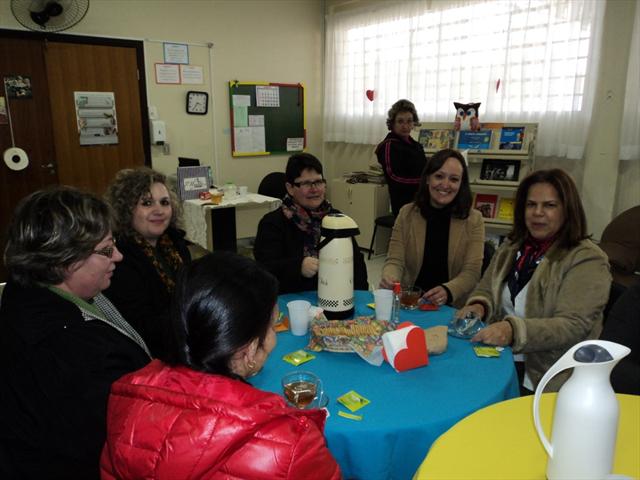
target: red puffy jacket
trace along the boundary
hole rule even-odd
[[[105,479],[341,479],[339,467],[326,447],[322,431],[326,413],[321,410],[301,411],[288,407],[280,396],[259,390],[241,381],[196,371],[183,367],[169,367],[156,359],[143,369],[123,377],[113,384],[108,406],[106,443],[101,456],[101,476]]]

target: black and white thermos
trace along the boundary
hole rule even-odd
[[[318,297],[318,305],[324,310],[325,316],[329,319],[346,319],[353,316],[355,303],[354,296],[354,246],[353,237],[360,233],[357,225],[353,219],[346,215],[338,213],[325,215],[321,225],[321,240],[319,246]]]

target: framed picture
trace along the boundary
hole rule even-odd
[[[188,167],[178,167],[177,171],[178,189],[179,196],[181,200],[198,199],[200,192],[205,192],[209,191],[209,166],[190,166]]]
[[[520,160],[509,160],[487,159],[483,159],[480,175],[480,180],[505,181],[518,182],[519,180]]]

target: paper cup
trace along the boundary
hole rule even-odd
[[[246,196],[248,193],[248,187],[246,186],[239,186],[238,189],[239,195],[242,197]]]
[[[287,307],[289,312],[289,320],[291,332],[293,335],[300,336],[304,335],[308,332],[310,302],[303,300],[296,300],[287,303]]]
[[[391,315],[393,300],[393,294],[392,290],[386,289],[378,289],[373,291],[374,298],[376,319],[379,320],[391,320]]]

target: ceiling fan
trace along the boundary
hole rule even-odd
[[[56,32],[68,29],[80,22],[87,13],[89,6],[89,0],[11,0],[11,11],[18,22],[25,27],[31,30],[45,32]]]

